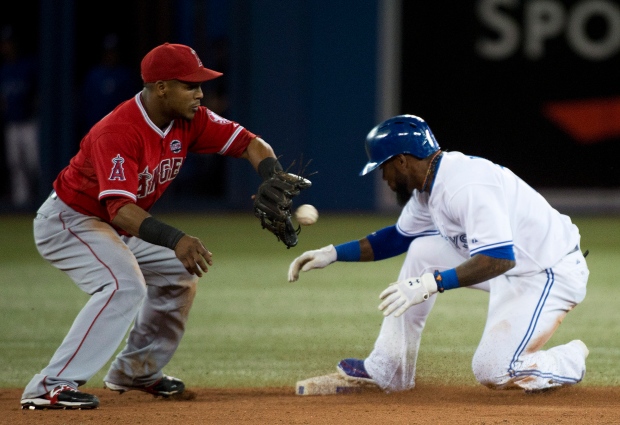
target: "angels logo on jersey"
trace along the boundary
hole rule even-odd
[[[222,117],[210,110],[207,110],[207,113],[209,117],[211,120],[212,121],[219,124],[226,124],[230,123],[230,121]]]
[[[154,191],[155,188],[153,178],[153,174],[149,172],[149,167],[147,166],[142,172],[138,174],[138,178],[139,182],[138,186],[137,195],[138,198],[143,198]]]
[[[117,156],[111,160],[114,165],[113,165],[109,179],[110,180],[117,180],[124,181],[126,180],[124,172],[123,164],[125,160],[118,153]]]
[[[174,153],[179,153],[181,150],[181,143],[180,141],[175,139],[176,140],[171,141],[170,146],[170,150]]]
[[[184,158],[180,157],[176,157],[172,158],[167,158],[163,160],[151,172],[148,166],[140,173],[138,175],[138,183],[137,198],[143,198],[155,192],[157,185],[163,185],[172,180],[177,176],[182,166]]]

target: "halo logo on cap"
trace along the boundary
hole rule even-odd
[[[197,61],[199,67],[203,67],[203,63],[202,62],[198,56],[196,52],[193,48],[190,48],[191,53],[193,54]]]

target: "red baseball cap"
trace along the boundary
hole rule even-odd
[[[146,54],[141,63],[141,73],[143,81],[147,83],[163,80],[177,80],[187,82],[204,82],[218,77],[223,74],[204,67],[195,50],[185,45],[178,44],[165,43],[156,47]]]

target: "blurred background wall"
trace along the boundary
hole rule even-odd
[[[396,207],[378,173],[362,178],[357,175],[366,161],[363,143],[366,133],[381,120],[400,113],[418,114],[427,120],[443,148],[483,156],[514,170],[565,212],[615,213],[620,211],[620,176],[617,165],[620,137],[620,3],[616,0],[486,0],[417,2],[402,0],[291,0],[126,0],[122,1],[24,0],[0,17],[3,39],[19,40],[20,54],[37,60],[35,112],[39,125],[39,172],[33,195],[28,203],[16,206],[11,193],[14,168],[10,167],[3,131],[0,182],[0,212],[33,212],[50,191],[52,181],[77,150],[81,137],[95,118],[140,90],[139,66],[141,58],[153,47],[166,41],[188,44],[196,50],[206,66],[225,73],[223,77],[203,84],[205,106],[224,116],[237,121],[272,144],[292,173],[311,159],[305,172],[315,172],[312,189],[301,195],[300,203],[311,203],[324,211],[393,211]],[[192,156],[156,208],[161,211],[214,211],[249,210],[251,196],[260,181],[247,162],[224,158]]]

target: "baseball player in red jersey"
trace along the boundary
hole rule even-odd
[[[198,280],[212,263],[212,254],[200,240],[154,218],[148,212],[180,171],[188,152],[224,155],[248,160],[265,181],[281,167],[270,145],[237,123],[221,117],[200,104],[203,97],[200,83],[219,77],[221,73],[205,68],[194,50],[185,45],[165,43],[151,50],[142,60],[141,68],[144,90],[118,106],[92,128],[81,141],[79,151],[53,182],[54,191],[38,210],[34,223],[35,242],[42,257],[69,275],[79,288],[91,296],[47,366],[28,383],[21,398],[22,408],[33,409],[48,408],[79,409],[96,408],[99,404],[97,397],[77,390],[109,362],[133,322],[126,346],[117,356],[104,378],[105,387],[118,392],[137,390],[163,397],[184,392],[182,380],[164,374],[162,370],[172,358],[182,338]]]

